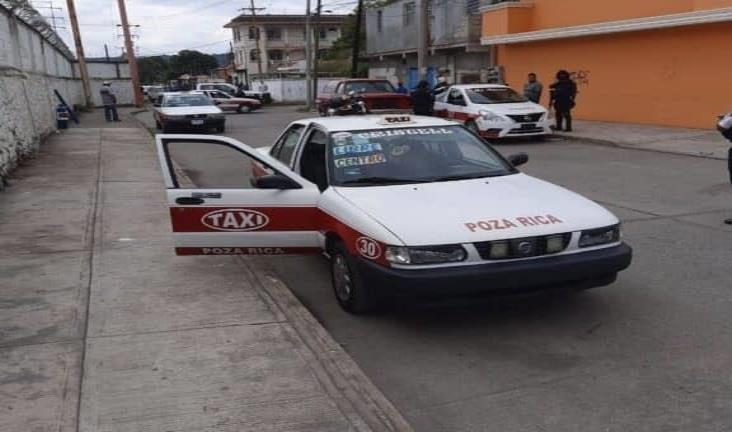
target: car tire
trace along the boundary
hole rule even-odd
[[[237,108],[236,112],[240,114],[244,113],[248,113],[252,110],[251,109],[249,106],[245,105],[239,105]]]
[[[468,129],[475,134],[479,136],[480,135],[480,131],[477,125],[473,120],[468,120],[465,125],[467,129]]]
[[[375,311],[377,307],[377,299],[373,290],[365,284],[358,273],[352,257],[342,242],[337,242],[330,249],[331,280],[335,297],[342,309],[351,314],[365,314]]]

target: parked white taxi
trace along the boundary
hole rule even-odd
[[[176,250],[179,255],[219,255],[242,254],[272,255],[325,252],[331,261],[332,281],[336,299],[345,310],[355,313],[371,311],[381,298],[392,295],[446,294],[451,296],[477,292],[501,293],[565,287],[589,288],[613,283],[617,273],[630,265],[632,250],[621,241],[619,219],[596,203],[563,188],[521,173],[516,167],[529,159],[524,153],[505,158],[459,124],[430,116],[366,116],[301,119],[289,125],[271,148],[256,150],[231,138],[189,135],[157,135],[157,147],[167,190]]]
[[[541,105],[528,101],[508,86],[492,84],[465,85],[454,85],[436,97],[434,108],[435,115],[460,122],[477,134],[487,139],[494,139],[507,137],[540,136],[551,134],[548,111]]]

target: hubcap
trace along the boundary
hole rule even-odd
[[[350,298],[352,290],[352,283],[349,269],[345,259],[342,255],[335,255],[332,263],[333,271],[334,286],[336,294],[341,301],[348,301]]]

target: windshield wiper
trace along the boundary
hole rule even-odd
[[[370,184],[380,185],[393,184],[403,184],[418,183],[423,182],[422,180],[408,179],[404,179],[388,177],[366,177],[357,179],[344,181],[341,183],[342,185],[359,184],[363,185]]]
[[[493,177],[503,176],[507,173],[499,173],[485,174],[462,175],[453,175],[441,177],[434,178],[429,181],[436,182],[440,182],[453,181],[473,179]]]

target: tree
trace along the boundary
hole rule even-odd
[[[183,74],[198,75],[203,75],[208,74],[210,70],[218,67],[218,63],[215,57],[195,50],[182,50],[177,55],[170,57],[170,70],[173,75],[178,76]]]
[[[166,82],[171,74],[169,60],[169,56],[154,56],[150,57],[141,57],[137,59],[141,83],[146,84],[153,84]]]

